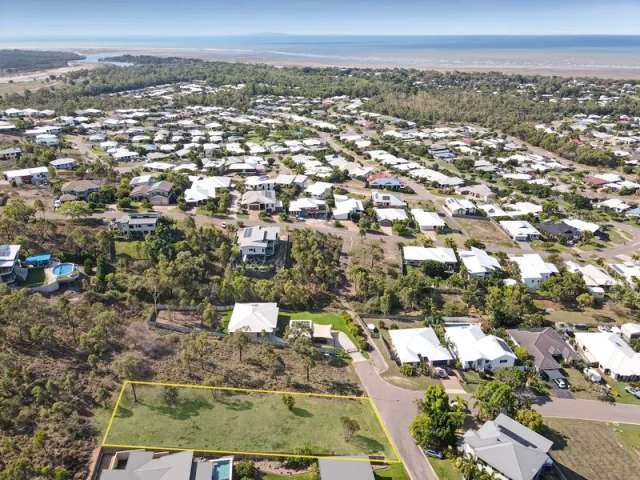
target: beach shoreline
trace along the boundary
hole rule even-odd
[[[472,62],[451,62],[441,61],[435,62],[428,59],[416,60],[410,64],[400,61],[354,61],[348,58],[340,59],[318,56],[304,56],[284,53],[278,54],[238,48],[190,48],[160,47],[124,48],[114,47],[80,47],[63,49],[86,55],[98,56],[103,53],[108,53],[111,57],[115,54],[148,55],[152,56],[190,58],[209,61],[255,64],[264,64],[280,67],[320,67],[386,69],[402,68],[443,72],[499,72],[507,74],[515,74],[572,77],[587,77],[636,80],[640,79],[640,67],[622,66],[618,67],[585,65],[538,65],[498,64],[482,65]]]

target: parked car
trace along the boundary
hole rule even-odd
[[[444,457],[443,453],[437,450],[431,449],[424,449],[423,452],[424,450],[425,455],[436,458],[441,459],[445,458]]]
[[[433,371],[434,371],[435,376],[436,376],[439,378],[448,378],[449,375],[445,369],[441,367],[435,367]]]
[[[626,392],[630,394],[639,399],[640,399],[640,388],[630,386],[626,386],[625,389]]]
[[[568,383],[565,379],[561,378],[557,378],[553,379],[554,383],[561,389],[568,389]]]
[[[602,376],[593,368],[585,368],[583,372],[584,374],[591,382],[596,383],[601,383],[602,381]]]

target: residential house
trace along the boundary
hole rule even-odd
[[[324,199],[329,198],[331,194],[334,187],[334,184],[326,182],[316,182],[306,187],[305,192],[306,195],[312,198],[319,199]]]
[[[541,233],[527,221],[513,220],[499,221],[499,224],[504,231],[515,241],[526,242],[533,240],[541,239]]]
[[[564,261],[568,271],[581,274],[582,277],[586,285],[590,290],[597,289],[606,289],[619,283],[618,281],[602,269],[592,264],[587,264],[582,266],[572,261]]]
[[[539,254],[524,254],[520,256],[513,255],[509,256],[509,260],[518,266],[520,273],[520,278],[523,284],[527,287],[534,290],[540,287],[543,282],[553,275],[559,273],[557,267],[552,263],[545,262]]]
[[[276,226],[252,226],[239,229],[237,235],[237,240],[243,257],[243,261],[249,260],[247,259],[264,261],[273,256],[277,250],[280,232],[280,227]]]
[[[615,333],[609,332],[575,332],[575,338],[576,344],[580,352],[582,352],[591,365],[599,368],[603,370],[605,374],[609,375],[615,379],[627,381],[634,381],[640,379],[640,352],[635,352],[631,347],[622,337]]]
[[[44,184],[48,182],[48,168],[43,166],[44,167],[36,167],[23,169],[3,171],[3,175],[6,180],[15,185],[30,184]]]
[[[59,142],[58,137],[54,134],[46,133],[42,133],[35,136],[35,143],[39,145],[50,146],[56,146]]]
[[[374,188],[395,190],[399,190],[404,188],[404,184],[399,178],[395,177],[391,177],[384,173],[380,173],[368,176],[367,178],[367,184],[370,188]]]
[[[245,187],[249,190],[261,191],[268,190],[274,190],[276,184],[275,180],[265,175],[261,176],[250,176],[246,178],[245,183]]]
[[[561,366],[560,361],[571,362],[578,359],[577,354],[573,350],[556,330],[550,327],[546,327],[542,329],[530,330],[508,330],[509,335],[518,346],[526,348],[529,355],[533,357],[533,363],[537,370],[545,375],[549,379],[565,376],[561,371]]]
[[[445,338],[461,364],[463,369],[471,369],[481,371],[487,370],[493,371],[506,367],[513,367],[517,358],[505,341],[499,337],[492,335],[486,335],[478,325],[469,325],[467,326],[452,326],[445,328]]]
[[[330,211],[325,200],[314,198],[309,198],[303,197],[290,202],[288,209],[289,213],[300,219],[308,218],[327,219],[329,215]]]
[[[166,181],[157,182],[145,185],[139,185],[133,188],[129,195],[132,200],[139,201],[148,200],[153,205],[169,205],[174,199],[173,188],[174,186],[172,182]]]
[[[481,468],[499,478],[509,480],[535,480],[541,478],[544,468],[552,464],[549,454],[553,442],[517,422],[504,414],[500,414],[495,420],[486,422],[479,430],[468,430],[463,437],[463,451],[466,457],[475,459]]]
[[[364,206],[361,200],[354,199],[347,196],[334,194],[334,204],[335,206],[332,211],[332,215],[335,220],[347,220],[359,215],[364,211]]]
[[[605,200],[598,203],[596,205],[599,209],[611,210],[617,213],[623,213],[631,208],[631,206],[621,200],[617,198],[612,198]]]
[[[636,339],[640,338],[640,324],[628,322],[624,324],[620,327],[620,331],[622,336],[625,340],[629,342]]]
[[[446,213],[452,216],[468,216],[477,214],[477,209],[474,203],[469,200],[465,199],[459,199],[450,197],[445,200],[444,208]]]
[[[160,214],[156,212],[146,212],[142,213],[130,213],[112,221],[111,227],[122,235],[128,237],[142,237],[147,235],[155,230],[160,217]]]
[[[383,208],[403,208],[407,205],[404,201],[393,195],[386,193],[374,191],[371,196],[374,207]]]
[[[97,193],[100,191],[101,185],[99,181],[95,180],[76,180],[65,183],[61,188],[62,195],[72,196],[76,199],[87,200],[91,193]]]
[[[397,329],[389,330],[394,356],[400,364],[414,364],[427,363],[431,366],[447,366],[453,359],[447,348],[441,345],[437,336],[432,328],[417,328]]]
[[[255,337],[274,335],[277,328],[279,309],[277,303],[235,303],[228,325],[228,333],[244,332]]]
[[[199,204],[208,200],[217,198],[217,192],[228,190],[231,186],[231,178],[222,176],[204,177],[193,177],[189,177],[192,182],[191,186],[184,192],[185,201],[189,204]]]
[[[561,221],[557,222],[548,221],[538,223],[536,227],[544,236],[548,240],[557,241],[565,245],[573,245],[582,240],[583,236],[581,232],[576,228]]]
[[[20,266],[20,262],[18,256],[22,245],[6,245],[0,245],[0,281],[4,283],[10,284],[14,282],[16,278],[15,269]]]
[[[608,235],[600,225],[590,222],[585,221],[578,219],[563,219],[562,222],[580,231],[583,235],[588,232],[598,239],[603,240],[608,240]]]
[[[610,267],[615,273],[619,275],[628,283],[634,287],[640,279],[640,263],[634,262],[627,262],[623,263],[610,264]]]
[[[409,246],[403,246],[403,256],[405,264],[413,266],[418,266],[425,262],[434,262],[444,264],[447,271],[454,272],[458,264],[458,260],[453,249],[444,247],[431,247]]]
[[[6,149],[0,150],[0,160],[15,160],[21,157],[22,151],[20,148],[15,147],[11,147]]]
[[[72,158],[60,158],[52,161],[48,164],[57,170],[73,170],[78,164],[77,160]]]
[[[466,195],[483,202],[490,202],[495,200],[496,195],[487,185],[482,183],[482,184],[473,185],[469,186],[464,186],[456,188],[456,191],[461,194]]]
[[[241,205],[250,210],[264,211],[269,213],[278,211],[282,209],[282,204],[276,197],[275,191],[271,190],[264,191],[248,191],[244,193],[241,199]]]
[[[98,480],[138,480],[147,479],[188,480],[210,480],[216,476],[215,472],[217,463],[223,463],[231,469],[233,465],[233,457],[225,457],[214,460],[195,460],[193,451],[185,451],[174,453],[159,453],[142,450],[117,451],[111,458],[107,467],[99,471]]]
[[[490,255],[484,250],[473,247],[467,251],[459,251],[458,254],[468,274],[472,277],[482,280],[486,279],[491,276],[492,273],[501,269],[498,259]]]
[[[447,225],[443,219],[435,212],[426,212],[424,209],[411,209],[411,213],[416,223],[421,231],[441,231],[446,229]]]
[[[357,460],[323,458],[319,458],[318,463],[320,476],[320,480],[374,480],[373,470],[371,464],[364,458]]]
[[[391,227],[395,221],[403,221],[408,220],[407,212],[403,209],[397,208],[375,208],[374,210],[376,217],[377,221],[380,226],[387,227]]]

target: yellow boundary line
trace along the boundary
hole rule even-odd
[[[326,394],[270,390],[229,387],[142,381],[135,381],[125,380],[122,386],[102,440],[102,448],[139,449],[159,451],[182,451],[189,450],[199,453],[227,455],[259,456],[266,457],[312,459],[330,459],[346,461],[368,462],[382,464],[401,464],[399,453],[374,404],[370,397],[364,396],[349,396]],[[145,445],[128,445],[107,443],[114,421],[123,398],[127,385],[143,385],[161,387],[188,388],[207,390],[215,390],[246,393],[253,393],[272,394],[352,400],[367,402],[374,413],[375,417],[397,459],[371,459],[367,456],[358,456],[354,457],[325,455],[307,455],[282,453],[200,449]]]

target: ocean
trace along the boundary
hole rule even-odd
[[[587,35],[583,36],[373,36],[330,36],[265,34],[246,36],[204,36],[182,37],[161,36],[40,38],[20,39],[0,39],[0,45],[22,48],[64,48],[92,54],[104,51],[126,53],[156,52],[218,60],[257,61],[275,64],[308,64],[312,65],[405,67],[451,69],[526,71],[531,72],[566,72],[640,76],[640,36]]]

